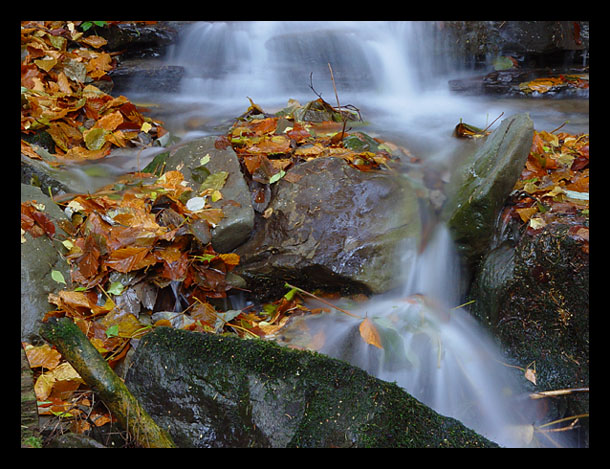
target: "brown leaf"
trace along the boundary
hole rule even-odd
[[[361,323],[359,327],[360,334],[363,339],[369,344],[381,349],[383,349],[378,331],[372,322],[366,317]]]
[[[38,346],[27,344],[24,348],[30,367],[33,368],[41,367],[50,370],[56,368],[59,364],[62,355],[56,350],[52,348],[49,344],[45,344]]]
[[[93,35],[92,35],[85,37],[81,38],[80,42],[84,43],[92,47],[97,48],[101,47],[107,44],[108,41],[104,38],[99,36]]]

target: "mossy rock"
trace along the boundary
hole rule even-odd
[[[382,381],[349,364],[315,353],[285,348],[269,342],[197,333],[161,327],[144,337],[138,346],[126,378],[127,386],[161,427],[166,428],[179,447],[492,447],[496,445],[453,419],[441,416],[409,395],[395,384]]]
[[[457,248],[467,265],[471,266],[478,261],[488,248],[498,214],[524,167],[533,140],[533,123],[528,114],[518,114],[505,119],[477,151],[463,161],[449,183],[448,190],[448,202],[443,210],[443,217],[456,243]]]

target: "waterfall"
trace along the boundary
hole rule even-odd
[[[412,137],[433,158],[447,159],[447,152],[458,144],[450,134],[460,119],[484,127],[486,117],[491,120],[505,110],[450,95],[446,86],[448,74],[458,71],[437,24],[433,22],[199,22],[191,25],[165,59],[169,63],[184,66],[186,73],[178,100],[204,103],[207,108],[232,109],[228,115],[238,116],[245,109],[247,96],[266,110],[283,107],[290,98],[305,102],[315,99],[314,91],[334,105],[333,84],[329,78],[328,63],[332,65],[336,87],[343,102],[368,107],[376,112],[372,120],[388,134]],[[296,318],[278,341],[308,348],[345,360],[384,380],[394,381],[415,397],[442,414],[455,417],[480,433],[504,446],[527,446],[532,433],[532,404],[521,387],[513,368],[508,367],[495,343],[464,307],[457,307],[462,296],[457,258],[451,238],[446,228],[440,224],[422,253],[407,252],[404,257],[409,280],[399,292],[375,297],[349,308],[360,320],[335,311]],[[379,332],[382,349],[366,343],[359,334],[359,325],[366,316]]]

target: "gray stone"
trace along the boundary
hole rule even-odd
[[[166,161],[166,170],[174,170],[179,168],[193,188],[199,188],[201,184],[201,179],[197,174],[196,168],[202,167],[201,159],[209,155],[209,161],[204,166],[212,175],[222,171],[227,172],[228,176],[224,185],[221,190],[223,198],[216,202],[211,202],[212,208],[221,208],[224,213],[224,217],[218,225],[211,230],[212,238],[212,245],[217,252],[228,252],[240,245],[249,237],[254,224],[254,211],[252,207],[250,192],[241,172],[240,165],[235,153],[229,146],[225,149],[216,149],[215,144],[216,137],[204,137],[186,143],[171,152]]]
[[[319,158],[299,165],[289,170],[290,181],[285,177],[276,184],[275,194],[269,207],[270,215],[262,220],[250,240],[237,250],[242,260],[236,272],[244,277],[252,290],[258,293],[283,288],[284,281],[295,282],[302,288],[344,289],[369,293],[382,293],[400,285],[405,280],[401,276],[401,253],[406,244],[415,247],[420,231],[420,222],[416,196],[406,180],[389,171],[363,172],[348,165],[344,160],[336,158]]]
[[[442,216],[451,232],[459,252],[469,266],[477,262],[488,247],[499,211],[515,184],[524,166],[532,144],[533,134],[533,123],[528,114],[518,114],[505,119],[495,131],[487,137],[482,146],[473,154],[465,158],[455,172],[447,188],[448,202],[443,210]]]
[[[71,285],[70,269],[67,263],[58,252],[65,250],[57,239],[52,240],[45,235],[35,238],[26,232],[24,236],[26,240],[21,246],[21,340],[29,342],[37,341],[40,322],[45,313],[54,308],[48,303],[48,294],[56,292]],[[34,200],[45,205],[44,211],[54,223],[56,228],[55,238],[65,234],[56,221],[63,218],[67,221],[65,214],[50,198],[42,193],[39,188],[21,184],[21,202]],[[51,277],[52,270],[60,271],[68,285],[63,285],[54,281]]]

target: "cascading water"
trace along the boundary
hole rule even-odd
[[[330,103],[336,104],[327,64],[331,63],[341,103],[357,105],[386,137],[402,139],[410,148],[417,141],[417,155],[427,163],[448,166],[452,151],[459,143],[451,137],[451,131],[461,117],[466,122],[483,125],[508,109],[449,95],[446,85],[448,73],[457,69],[448,54],[438,53],[445,48],[436,23],[432,22],[202,22],[191,25],[165,59],[166,63],[184,66],[186,71],[180,95],[171,97],[173,102],[199,103],[209,117],[240,115],[248,104],[246,96],[268,111],[285,106],[288,99],[297,99],[304,103],[315,98],[310,85]],[[296,343],[351,362],[380,378],[396,382],[410,393],[440,413],[458,418],[467,425],[505,446],[524,446],[523,434],[532,429],[532,411],[527,400],[518,400],[523,393],[493,342],[464,308],[455,308],[461,298],[459,269],[447,229],[439,225],[434,236],[422,253],[405,252],[405,265],[410,280],[401,292],[374,298],[350,310],[356,315],[370,319],[379,332],[383,348],[379,349],[363,341],[359,333],[361,320],[336,312],[300,318],[291,325],[280,341]]]
[[[530,443],[533,408],[512,370],[506,367],[505,359],[487,333],[464,308],[456,308],[459,297],[459,268],[450,237],[446,229],[440,225],[423,252],[415,257],[415,262],[410,271],[410,280],[401,291],[375,297],[348,310],[358,318],[336,311],[323,314],[302,316],[294,320],[278,339],[280,343],[307,348],[347,361],[382,379],[395,382],[415,397],[441,414],[456,418],[480,433],[506,447],[521,447]],[[364,318],[368,319],[378,331],[382,349],[364,341],[359,328]]]

